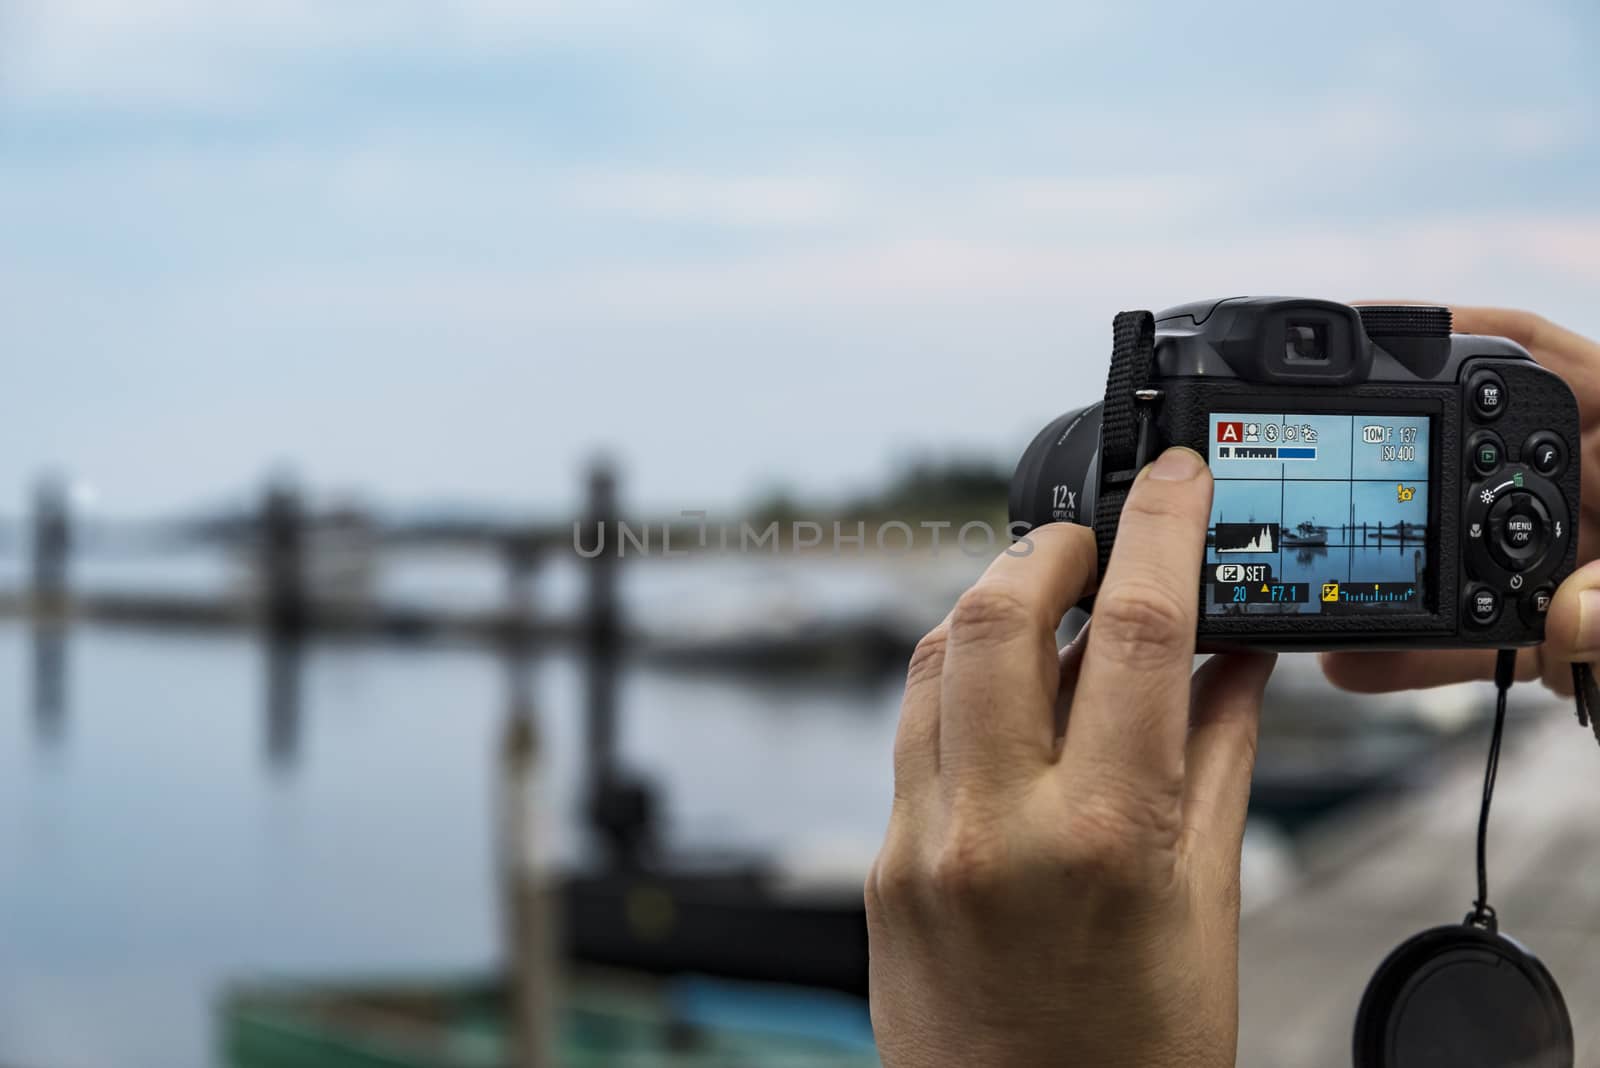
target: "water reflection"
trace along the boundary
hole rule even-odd
[[[266,766],[275,773],[287,774],[293,771],[300,757],[301,738],[302,668],[304,653],[303,642],[296,636],[281,635],[268,638],[265,643],[265,719],[264,752]]]
[[[43,745],[52,746],[58,744],[64,734],[67,711],[67,645],[65,625],[58,620],[42,619],[32,629],[31,706],[33,710],[35,738]]]

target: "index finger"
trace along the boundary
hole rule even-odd
[[[1505,308],[1462,306],[1451,308],[1456,332],[1502,336],[1514,341],[1530,351],[1540,363],[1558,374],[1581,397],[1586,394],[1592,397],[1600,388],[1600,347],[1593,342],[1532,312]]]
[[[1355,304],[1380,303],[1407,304],[1423,303],[1448,307],[1452,314],[1452,330],[1457,333],[1505,337],[1528,349],[1542,365],[1557,373],[1578,393],[1593,396],[1600,391],[1600,345],[1531,311],[1489,306],[1456,305],[1408,301],[1360,301]]]
[[[1098,567],[1094,536],[1087,527],[1057,522],[1031,531],[1022,544],[1002,553],[957,603],[948,620],[940,698],[939,731],[939,776],[955,781],[978,772],[1016,780],[1019,769],[1047,764],[1054,758],[1054,711],[1061,680],[1055,633],[1064,615],[1093,585]]]
[[[1137,789],[1160,788],[1170,792],[1175,803],[1180,799],[1199,596],[1199,579],[1212,496],[1212,480],[1204,459],[1191,450],[1174,447],[1141,472],[1128,495],[1119,520],[1116,540],[1093,612],[1090,637],[1065,740],[1064,759],[1086,775],[1110,775]]]
[[[1497,651],[1493,649],[1459,650],[1406,649],[1402,650],[1323,652],[1319,658],[1324,675],[1337,687],[1350,692],[1375,694],[1436,687],[1471,681],[1489,680],[1494,677]],[[1526,681],[1538,676],[1538,657],[1534,649],[1521,649],[1518,654],[1518,681]]]

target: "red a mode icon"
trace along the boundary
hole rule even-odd
[[[1218,422],[1216,429],[1216,441],[1220,443],[1240,443],[1243,439],[1243,421],[1239,422]]]

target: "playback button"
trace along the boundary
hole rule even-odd
[[[1500,438],[1491,431],[1480,431],[1470,439],[1469,449],[1473,468],[1478,475],[1486,477],[1497,471],[1505,458],[1505,450]]]

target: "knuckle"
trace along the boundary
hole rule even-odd
[[[1016,595],[993,586],[980,584],[971,588],[961,595],[951,615],[949,626],[951,641],[986,643],[1012,638],[1031,629],[1033,624],[1033,613]]]
[[[864,889],[864,901],[869,913],[880,918],[890,911],[904,911],[922,897],[922,879],[917,859],[916,851],[904,835],[892,829],[875,858],[866,878]]]
[[[901,907],[917,898],[920,881],[916,868],[893,853],[885,853],[879,857],[869,878],[867,900],[870,907],[874,905],[881,911],[885,906]]]
[[[1181,818],[1168,811],[1174,807],[1153,801],[1140,801],[1106,796],[1087,802],[1074,810],[1068,822],[1067,867],[1075,877],[1101,886],[1123,891],[1151,888],[1154,875],[1166,868],[1164,861],[1174,857],[1181,830]]]
[[[946,837],[933,860],[930,881],[935,894],[943,901],[956,906],[979,905],[994,899],[1004,882],[1003,848],[998,835],[969,826],[954,828]]]
[[[1074,523],[1057,522],[1036,529],[1032,534],[1035,540],[1066,559],[1072,572],[1093,579],[1098,567],[1098,551],[1094,531],[1089,527]]]
[[[1074,882],[1123,893],[1135,889],[1142,884],[1142,857],[1128,845],[1127,836],[1119,836],[1097,823],[1080,820],[1074,822],[1069,845],[1064,858],[1064,870]]]
[[[1092,636],[1097,654],[1108,654],[1119,661],[1136,666],[1165,662],[1186,651],[1193,639],[1192,628],[1187,616],[1187,607],[1171,590],[1146,580],[1118,583],[1104,591],[1096,601]]]
[[[870,914],[879,911],[883,903],[881,891],[879,887],[880,869],[880,861],[875,860],[869,869],[863,884],[863,898],[866,909]]]
[[[926,634],[919,640],[912,653],[907,668],[907,689],[926,683],[937,681],[942,673],[949,632],[941,625]]]
[[[1146,851],[1152,847],[1176,843],[1183,826],[1182,814],[1184,787],[1181,769],[1171,769],[1171,773],[1156,778],[1142,777],[1137,784],[1099,774],[1079,801],[1070,807],[1068,824],[1075,842],[1085,843],[1096,852],[1120,849]]]

